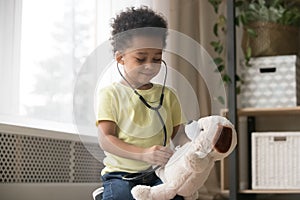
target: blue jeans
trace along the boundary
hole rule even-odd
[[[145,180],[131,181],[123,180],[122,177],[129,173],[121,172],[111,172],[113,173],[108,173],[102,176],[101,178],[102,178],[104,190],[102,198],[104,200],[133,200],[133,198],[131,194],[131,190],[134,186],[139,185],[144,185],[153,186],[157,185],[162,184],[162,181],[153,173],[151,177]],[[178,195],[173,198],[173,200],[183,200],[184,198]]]

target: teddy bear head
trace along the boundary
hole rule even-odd
[[[204,157],[208,154],[216,160],[222,159],[230,154],[234,149],[237,143],[236,133],[235,129],[233,125],[229,120],[224,117],[220,116],[209,116],[201,118],[197,121],[193,121],[185,126],[185,130],[186,134],[193,144],[196,149],[197,153],[200,157]]]

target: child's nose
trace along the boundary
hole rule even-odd
[[[153,67],[153,63],[146,63],[144,66],[145,69],[152,69]]]
[[[152,69],[157,67],[161,65],[159,63],[155,63],[152,61],[148,61],[144,64],[144,68],[147,69]]]

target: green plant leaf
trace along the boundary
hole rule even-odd
[[[224,60],[220,57],[217,57],[213,59],[213,60],[216,65],[220,65],[223,61]]]
[[[215,50],[219,55],[223,52],[223,45],[220,44]]]
[[[242,22],[240,23],[244,25],[248,23],[247,21],[247,17],[246,19],[245,14],[241,14],[240,16],[239,14],[239,22]]]
[[[244,5],[244,1],[235,1],[235,7],[240,7]]]
[[[248,45],[246,49],[246,58],[250,59],[251,55],[252,55],[252,51],[251,46]]]
[[[210,44],[212,47],[216,47],[215,46],[216,41],[211,41]]]
[[[236,94],[240,94],[241,92],[241,86],[237,86],[236,89]]]
[[[232,82],[231,79],[228,74],[223,74],[222,78],[223,82],[227,84]]]
[[[218,23],[214,24],[213,31],[214,34],[217,38],[218,36],[218,24],[216,24]]]
[[[235,78],[237,82],[241,80],[240,76],[236,74],[235,77]]]
[[[222,0],[208,0],[211,5],[213,6],[215,13],[218,13],[218,10],[219,6],[222,2]]]
[[[219,54],[221,54],[223,50],[223,44],[222,46],[221,41],[213,41],[209,43],[211,44],[210,45],[215,49],[213,50]]]
[[[286,25],[300,26],[300,8],[295,5],[293,0],[253,0],[249,1],[238,1],[236,8],[238,12],[239,22],[245,25],[253,21],[266,21],[278,23]]]
[[[250,28],[247,28],[246,30],[250,37],[257,37],[257,34],[254,29]]]
[[[213,41],[209,43],[211,44],[211,46],[215,48],[216,48],[220,45],[220,41]]]
[[[220,24],[218,25],[222,27],[226,26],[227,21],[225,16],[223,15],[219,15],[217,23]]]
[[[240,23],[239,16],[236,16],[235,19],[235,24],[236,26],[240,26]]]
[[[217,68],[217,72],[223,72],[225,69],[225,65],[219,65]]]

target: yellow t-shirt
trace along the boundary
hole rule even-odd
[[[146,148],[155,145],[163,145],[164,136],[163,127],[156,112],[146,107],[132,89],[120,83],[115,83],[105,88],[101,89],[98,95],[98,107],[97,122],[103,120],[109,120],[115,122],[117,125],[117,137],[127,143]],[[184,121],[180,104],[178,99],[174,91],[167,87],[165,87],[163,104],[159,111],[164,121],[167,131],[167,144],[168,146],[173,131],[173,127],[182,124]],[[107,152],[105,152],[106,157],[103,161],[105,167],[102,171],[102,175],[109,172],[119,171],[132,173],[148,169],[150,166],[148,163],[136,160],[129,159],[117,156]],[[155,107],[159,105],[162,86],[158,84],[153,84],[153,87],[147,90],[137,90],[151,106]]]

